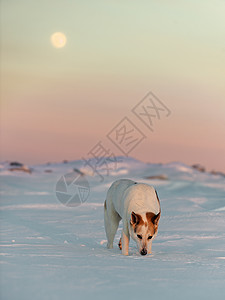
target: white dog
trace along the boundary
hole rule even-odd
[[[128,255],[129,243],[130,235],[137,244],[137,246],[141,255],[151,254],[152,240],[156,237],[158,229],[158,224],[160,217],[161,211],[159,199],[156,190],[152,187],[146,184],[134,182],[134,181],[126,179],[122,179],[113,183],[109,189],[107,195],[104,205],[104,218],[106,235],[108,240],[107,248],[113,248],[113,242],[120,220],[123,220],[122,236],[119,243],[119,247],[122,251],[122,255]]]

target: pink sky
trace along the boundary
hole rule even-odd
[[[2,31],[1,102],[1,160],[17,160],[28,164],[77,159],[86,156],[90,149],[100,140],[117,155],[123,154],[106,138],[107,133],[126,115],[148,137],[129,154],[143,161],[154,162],[182,161],[189,164],[200,163],[206,166],[208,170],[214,169],[225,171],[225,90],[224,81],[225,59],[224,20],[225,6],[222,1],[217,1],[217,6],[211,6],[210,1],[206,1],[203,8],[199,3],[182,1],[170,8],[167,4],[149,2],[137,9],[137,4],[124,1],[120,4],[111,1],[108,8],[101,0],[95,8],[90,2],[88,9],[81,2],[72,13],[67,0],[56,7],[55,11],[51,13],[50,1],[41,2],[26,15],[26,9],[32,8],[29,2],[24,0],[17,6],[3,1],[2,7],[4,11]],[[150,90],[173,112],[168,118],[164,117],[155,123],[153,133],[132,114],[131,110]],[[68,42],[63,49],[54,49],[49,41],[52,33],[59,30],[64,32]],[[66,13],[61,19],[56,18],[63,7]],[[38,22],[41,13],[43,21]]]

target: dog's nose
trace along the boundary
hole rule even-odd
[[[141,255],[146,255],[147,254],[147,250],[146,249],[142,249],[141,253],[140,251]]]

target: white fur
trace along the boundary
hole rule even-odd
[[[151,212],[157,215],[160,211],[160,205],[157,199],[156,192],[154,188],[146,184],[140,183],[135,183],[134,181],[125,179],[121,179],[113,183],[109,189],[107,195],[105,203],[105,214],[104,212],[105,229],[108,241],[107,248],[113,248],[113,242],[119,223],[121,219],[123,220],[122,239],[122,254],[128,255],[129,242],[130,236],[132,236],[130,225],[131,218],[131,214],[133,211],[143,216],[143,219],[146,218],[146,212]],[[151,250],[151,246],[149,246],[149,251]]]

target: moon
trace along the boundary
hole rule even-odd
[[[51,38],[51,41],[52,45],[56,48],[62,48],[66,45],[67,39],[64,33],[60,32],[56,32],[52,34],[50,40]]]

